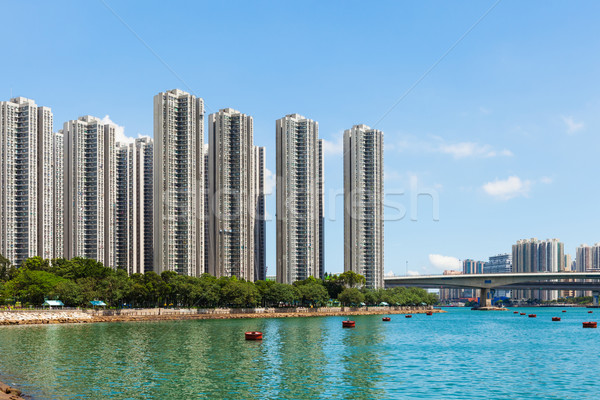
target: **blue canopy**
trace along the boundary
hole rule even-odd
[[[103,307],[107,305],[103,301],[97,300],[93,300],[95,301],[90,301],[90,303],[94,306],[103,306]]]

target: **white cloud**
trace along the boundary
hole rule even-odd
[[[513,153],[507,149],[500,150],[494,149],[490,144],[482,144],[475,142],[462,142],[450,143],[441,137],[437,136],[431,136],[431,140],[427,141],[420,140],[414,137],[406,136],[398,141],[389,148],[394,149],[400,152],[407,151],[414,153],[438,153],[450,155],[456,159],[469,158],[488,158],[501,156],[506,157],[513,156]]]
[[[570,136],[571,135],[581,130],[586,126],[583,122],[575,122],[575,121],[572,116],[562,116],[562,121],[566,124],[567,128],[567,132]]]
[[[115,123],[110,119],[109,115],[105,115],[105,117],[101,119],[101,123],[106,124],[111,124],[115,126],[115,142],[130,144],[128,143],[134,143],[135,139],[136,138],[129,137],[125,135],[124,131],[125,131],[124,127],[119,125]]]
[[[519,196],[527,197],[529,193],[531,185],[531,181],[527,180],[522,180],[516,176],[511,176],[505,180],[497,180],[487,183],[482,186],[483,190],[489,195],[497,198],[501,200],[507,200]]]
[[[540,179],[540,182],[545,184],[549,184],[553,183],[553,179],[550,177],[545,176]]]
[[[439,269],[443,270],[460,268],[460,261],[458,258],[450,256],[445,256],[437,254],[431,254],[427,257],[429,257],[429,261],[432,266]]]
[[[394,277],[395,275],[393,271],[389,271],[385,273],[384,276],[387,277]]]
[[[342,155],[343,151],[343,132],[339,132],[333,139],[333,141],[323,139],[323,152],[324,156],[337,156]]]
[[[265,168],[264,184],[265,186],[264,191],[265,189],[265,195],[271,195],[275,189],[276,183],[276,175],[271,171],[267,168]]]
[[[436,150],[441,153],[451,155],[456,159],[471,157],[475,157],[486,158],[500,156],[513,156],[512,152],[506,149],[499,152],[493,149],[492,146],[485,144],[480,144],[473,142],[461,142],[452,144],[442,143],[437,146]]]
[[[491,110],[485,107],[481,106],[480,105],[479,110],[480,112],[485,115],[489,115],[491,112]]]
[[[408,276],[417,276],[421,274],[417,271],[412,270],[408,270],[407,272]]]

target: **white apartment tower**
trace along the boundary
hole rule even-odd
[[[234,276],[251,281],[255,281],[255,253],[256,193],[256,158],[253,143],[253,121],[252,117],[227,107],[209,116],[209,150],[208,163],[209,185],[209,252],[208,273],[218,277],[225,276]]]
[[[54,258],[60,258],[64,256],[64,217],[65,213],[64,178],[64,138],[63,131],[61,130],[53,135],[54,142],[53,159],[54,186],[53,195],[53,199],[54,211],[53,209],[54,242],[53,246]]]
[[[63,127],[64,141],[64,178],[65,214],[64,234],[65,258],[82,257],[95,259],[108,267],[115,268],[115,205],[116,201],[115,152],[115,125],[103,123],[100,119],[90,116],[85,116],[66,122]]]
[[[133,181],[135,175],[133,169],[133,147],[126,143],[116,143],[115,158],[115,189],[116,193],[115,216],[114,220],[115,228],[115,264],[117,268],[123,269],[131,273],[140,271],[134,271],[132,263],[135,256],[135,249],[133,245],[133,212],[135,200],[133,191],[134,185]]]
[[[323,236],[323,173],[322,142],[318,137],[318,122],[312,120],[298,114],[290,114],[276,121],[276,148],[277,152],[276,177],[277,254],[277,269],[276,274],[278,282],[290,284],[298,280],[303,280],[311,276],[318,278],[323,278]]]
[[[200,276],[204,271],[204,230],[203,226],[204,206],[203,188],[204,184],[203,142],[204,138],[204,104],[203,99],[177,89],[157,94],[154,99],[154,270],[158,273],[168,270],[191,276]]]
[[[116,150],[116,194],[115,235],[116,261],[117,267],[125,269],[129,274],[142,273],[153,270],[153,170],[153,144],[152,139],[145,137],[136,139],[134,143],[125,144],[117,143]]]
[[[136,197],[135,208],[133,215],[133,219],[135,243],[135,257],[134,264],[140,273],[148,272],[154,270],[153,259],[153,214],[154,210],[153,203],[153,189],[154,185],[153,174],[153,165],[154,143],[152,139],[148,137],[143,137],[135,140],[133,147],[134,187],[133,191]]]
[[[255,160],[255,180],[256,187],[255,191],[256,197],[256,209],[255,213],[256,217],[255,228],[255,269],[254,276],[255,280],[266,280],[266,275],[267,271],[266,264],[266,214],[265,181],[266,157],[266,151],[265,147],[254,146]]]
[[[356,125],[344,132],[344,270],[363,275],[366,279],[366,286],[370,288],[383,288],[384,263],[383,200],[383,132],[364,125]]]
[[[53,160],[54,156],[53,115],[49,107],[38,107],[33,100],[22,97],[18,97],[0,103],[0,252],[12,263],[17,265],[29,257],[38,256],[48,259],[54,258],[54,177]]]

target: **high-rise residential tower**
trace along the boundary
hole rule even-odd
[[[116,259],[117,266],[126,270],[129,274],[153,271],[153,140],[147,137],[137,138],[133,143],[117,143],[116,158],[116,191],[117,195],[115,223]]]
[[[54,189],[53,160],[54,156],[53,115],[49,107],[38,107],[33,100],[22,97],[17,97],[0,103],[0,185],[3,189],[0,193],[0,252],[13,264],[19,264],[28,257],[39,256],[48,259],[54,258]]]
[[[367,288],[383,288],[384,262],[384,231],[383,220],[384,216],[383,203],[383,132],[364,125],[356,125],[344,132],[344,271],[351,271],[365,276]]]
[[[519,240],[512,248],[513,272],[517,273],[538,272],[559,272],[565,270],[564,261],[564,244],[557,239],[548,239],[543,241],[533,238],[528,240]],[[558,298],[558,291],[539,290],[535,291],[529,290],[512,290],[512,297],[516,299],[524,299],[535,298],[543,300],[552,300]]]
[[[154,270],[158,273],[168,270],[191,276],[198,276],[204,272],[204,230],[203,226],[204,206],[204,197],[203,193],[204,181],[203,145],[204,137],[204,104],[203,99],[177,89],[157,94],[154,99]]]
[[[255,280],[255,233],[257,196],[256,191],[256,160],[253,142],[253,121],[252,117],[227,107],[209,116],[209,151],[208,162],[209,184],[209,252],[208,273],[218,277],[225,276],[234,276],[251,281]]]
[[[255,265],[254,280],[266,280],[266,275],[267,271],[266,264],[266,210],[265,185],[266,153],[265,147],[254,146],[255,158],[255,183],[256,209],[255,213],[256,217],[255,228]]]
[[[133,213],[134,229],[136,252],[136,258],[134,264],[141,273],[153,271],[153,214],[154,210],[153,201],[153,190],[154,186],[153,173],[153,164],[154,144],[153,139],[146,137],[136,139],[133,145],[134,188],[133,190],[136,197],[135,209]]]
[[[303,280],[309,277],[323,278],[323,195],[323,175],[322,142],[318,137],[318,122],[312,120],[298,114],[290,114],[276,121],[276,138],[277,160],[276,168],[277,264],[277,282],[291,284],[298,280]]]
[[[64,219],[65,213],[64,178],[64,139],[63,130],[58,130],[60,131],[54,134],[53,167],[54,179],[53,202],[54,208],[53,215],[54,237],[54,258],[60,258],[64,256]]]
[[[132,168],[132,162],[133,154],[131,146],[126,143],[116,143],[115,158],[115,189],[116,193],[115,216],[114,220],[115,228],[115,264],[117,268],[125,269],[129,273],[133,273],[131,262],[134,257],[134,247],[132,241],[133,223],[131,214],[134,206],[133,189],[133,182],[134,174]]]
[[[65,157],[64,170],[65,217],[64,232],[65,258],[81,257],[92,258],[111,268],[116,267],[115,258],[115,226],[114,222],[116,197],[115,156],[115,125],[103,123],[100,119],[90,116],[86,116],[64,123],[64,153]]]

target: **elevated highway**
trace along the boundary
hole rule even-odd
[[[389,277],[384,278],[385,287],[390,288],[402,286],[407,287],[436,288],[472,288],[481,290],[479,307],[487,307],[491,306],[490,290],[501,289],[537,289],[560,290],[588,290],[593,291],[594,305],[598,305],[598,297],[600,290],[600,272],[539,272],[537,273],[518,273],[484,274],[441,275]]]

